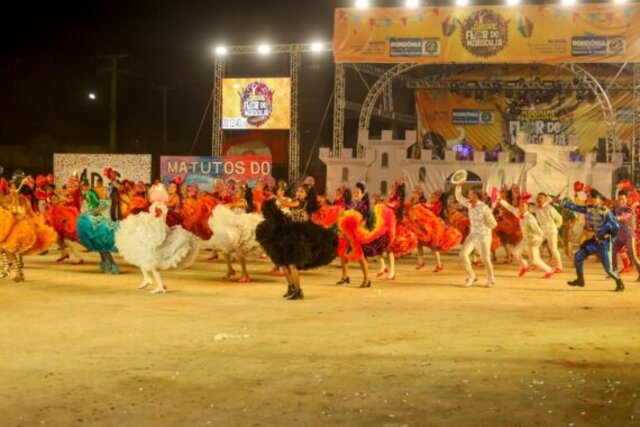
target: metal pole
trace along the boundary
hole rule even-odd
[[[298,49],[294,48],[290,53],[290,67],[291,89],[291,112],[289,136],[289,174],[288,176],[290,185],[297,185],[299,178],[299,165],[300,159],[298,126],[299,116],[298,106],[299,84],[300,54]]]

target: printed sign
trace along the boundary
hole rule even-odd
[[[230,180],[241,181],[248,181],[250,186],[255,185],[256,180],[267,177],[271,175],[272,161],[271,157],[265,156],[222,156],[218,157],[180,156],[161,156],[160,171],[163,182],[167,185],[177,176],[185,177],[185,185],[192,184],[197,184],[201,190],[211,191],[217,181],[225,182]]]
[[[223,106],[222,117],[222,129],[289,129],[291,117],[291,82],[289,78],[259,78],[241,79],[234,78],[223,80],[222,89]]]

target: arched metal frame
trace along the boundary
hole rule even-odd
[[[619,152],[621,148],[617,132],[616,119],[616,113],[605,90],[597,79],[579,64],[565,63],[561,64],[550,64],[561,68],[571,73],[594,93],[602,111],[607,128],[607,160],[611,161],[614,153]],[[369,130],[373,111],[380,97],[384,92],[386,87],[391,84],[393,80],[407,72],[418,67],[431,65],[418,63],[401,63],[393,66],[380,76],[371,88],[363,102],[358,125],[359,130]],[[447,78],[453,71],[442,73],[429,78],[435,83]],[[339,147],[337,151],[341,151],[343,141],[334,140],[334,149]],[[358,144],[357,151],[359,157],[364,156],[364,147]],[[469,65],[470,70],[486,66],[487,65]],[[341,104],[340,100],[336,99],[336,105]],[[334,136],[337,134],[334,129]],[[344,76],[340,76],[343,81]]]

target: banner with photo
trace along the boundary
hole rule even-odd
[[[217,180],[225,182],[230,180],[241,181],[247,181],[252,187],[258,179],[270,176],[272,168],[272,159],[268,156],[221,156],[217,157],[201,156],[161,156],[160,161],[160,173],[163,182],[167,185],[177,176],[185,177],[185,185],[192,184],[197,184],[201,190],[212,191]]]
[[[510,6],[430,7],[411,9],[406,8],[336,9],[333,48],[336,62],[343,63],[491,63],[639,62],[640,58],[640,5],[630,2],[626,4],[579,4],[568,7],[556,4]]]
[[[125,179],[136,182],[140,181],[147,183],[151,181],[152,167],[152,155],[102,154],[69,154],[55,153],[53,157],[54,166],[53,168],[57,184],[62,185],[70,176],[77,175],[80,179],[89,181],[92,186],[94,186],[98,178],[102,177],[103,181],[108,181],[102,175],[105,168],[111,168],[118,174],[121,179]]]
[[[591,92],[561,89],[520,91],[513,89],[501,89],[495,93],[489,90],[446,90],[420,89],[415,92],[420,127],[423,135],[428,133],[432,139],[443,141],[458,141],[462,137],[477,149],[484,148],[491,149],[499,142],[505,144],[514,144],[519,134],[526,134],[528,144],[542,144],[544,138],[551,138],[554,145],[566,145],[575,142],[583,152],[595,149],[599,139],[607,137],[607,125],[603,118],[602,107]],[[554,67],[537,66],[534,72],[529,65],[511,65],[507,71],[504,66],[494,66],[487,70],[458,74],[454,77],[458,82],[473,81],[514,81],[536,75],[540,82],[560,83],[574,79],[571,75],[559,73]],[[631,140],[633,131],[633,95],[631,91],[609,91],[609,99],[617,115],[617,134],[622,141]],[[619,76],[620,81],[627,77]]]

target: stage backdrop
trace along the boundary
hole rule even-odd
[[[419,89],[415,92],[421,133],[430,132],[446,140],[456,139],[463,129],[466,140],[478,149],[484,147],[490,149],[499,142],[514,144],[520,133],[527,134],[529,144],[541,144],[544,138],[552,138],[554,145],[565,145],[575,139],[583,153],[596,147],[599,138],[606,138],[607,130],[600,104],[593,98],[589,99],[590,94],[559,90],[541,94],[537,103],[535,91],[524,92],[528,97],[525,101],[520,98],[521,93],[513,90],[494,94],[485,89],[479,97],[473,90],[466,94],[461,91]],[[466,81],[480,81],[493,80],[514,81],[521,78],[529,80],[533,74],[543,81],[556,81],[572,80],[573,76],[561,73],[554,67],[536,66],[534,71],[529,65],[510,65],[507,70],[501,66],[494,66],[485,71],[458,74],[451,80]],[[611,91],[608,96],[618,116],[618,135],[622,141],[630,140],[633,132],[632,109],[633,94],[629,91]]]
[[[463,63],[492,62],[496,63],[625,62],[638,62],[640,58],[640,4],[615,5],[607,2],[602,4],[579,4],[569,7],[553,4],[546,5],[494,6],[403,8],[337,9],[335,13],[334,54],[336,62],[393,63]]]
[[[186,185],[193,183],[197,184],[201,190],[211,191],[218,180],[225,181],[232,179],[237,180],[247,180],[252,187],[257,179],[266,177],[271,174],[271,156],[223,156],[219,157],[175,156],[161,156],[160,172],[163,181],[167,186],[171,180],[177,176],[184,176]]]
[[[150,182],[152,171],[152,155],[100,154],[66,154],[54,153],[54,172],[57,184],[62,185],[67,179],[75,173],[82,179],[88,179],[93,186],[97,177],[101,176],[105,168],[112,168],[124,179],[135,181]],[[108,181],[103,177],[104,181]]]
[[[222,81],[222,99],[223,103],[222,114],[222,129],[289,129],[291,118],[291,78],[229,78]]]

